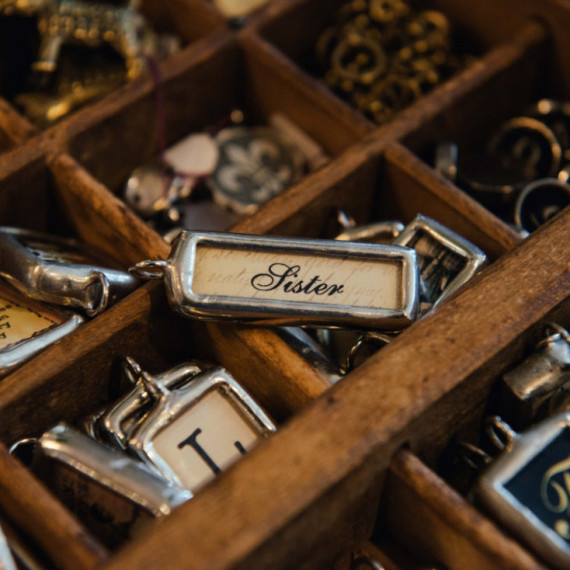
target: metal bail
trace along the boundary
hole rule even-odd
[[[133,384],[137,384],[141,378],[143,374],[142,368],[134,358],[127,356],[124,361],[122,366],[124,374],[129,381]]]
[[[157,379],[144,370],[142,372],[140,379],[146,391],[150,397],[156,400],[164,399],[168,397],[171,391],[161,382],[157,381]]]
[[[510,449],[513,443],[518,436],[518,434],[499,416],[493,416],[485,419],[485,430],[492,443],[501,451]]]
[[[361,334],[348,352],[345,363],[341,370],[343,374],[349,373],[355,366],[356,357],[364,345],[376,345],[377,351],[394,340],[392,336],[374,331],[368,331],[368,332]]]
[[[168,266],[168,262],[163,260],[146,260],[129,267],[129,272],[136,277],[142,279],[151,280],[162,279]]]
[[[467,466],[476,471],[480,471],[492,461],[492,457],[482,449],[468,442],[460,442],[458,446],[461,458]]]

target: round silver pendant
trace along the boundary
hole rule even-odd
[[[219,159],[215,169],[208,179],[214,199],[219,205],[226,207],[239,214],[252,214],[264,203],[282,192],[296,182],[302,174],[304,160],[300,150],[284,142],[275,130],[267,127],[237,127],[225,129],[218,134],[216,139],[219,149]]]

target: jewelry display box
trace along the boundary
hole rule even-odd
[[[362,224],[377,220],[412,221],[419,212],[436,220],[483,249],[490,263],[467,285],[335,384],[269,328],[186,319],[169,310],[162,283],[149,282],[0,380],[0,519],[22,532],[61,568],[137,568],[349,569],[353,550],[366,549],[388,568],[539,569],[545,564],[482,510],[473,505],[435,472],[451,437],[467,440],[479,432],[494,382],[523,358],[546,322],[570,323],[570,210],[564,211],[524,240],[512,228],[442,176],[425,159],[430,147],[441,140],[477,141],[540,98],[570,100],[570,3],[564,0],[433,0],[428,7],[445,12],[454,27],[480,47],[473,62],[381,126],[376,126],[306,71],[303,62],[340,3],[336,0],[272,0],[236,28],[205,0],[143,0],[141,10],[156,28],[178,34],[184,47],[160,64],[167,145],[239,108],[261,121],[278,111],[319,142],[331,160],[230,229],[239,233],[318,238],[340,208]],[[197,356],[225,367],[276,422],[276,432],[190,500],[111,554],[7,448],[19,438],[38,435],[62,421],[72,422],[97,411],[116,397],[121,360],[129,355],[154,374]],[[0,99],[0,224],[76,237],[118,258],[126,266],[148,259],[167,259],[171,247],[117,197],[131,171],[159,154],[155,84],[147,73],[40,132],[8,102]]]

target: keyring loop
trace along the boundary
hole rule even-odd
[[[367,344],[377,344],[379,349],[388,344],[394,339],[386,334],[370,331],[360,335],[350,349],[346,358],[345,364],[341,369],[341,373],[346,374],[351,371],[354,367],[355,360],[358,353],[363,346]]]
[[[151,280],[162,279],[165,273],[168,263],[167,261],[159,260],[146,260],[129,267],[129,272],[136,277],[142,279]]]
[[[504,422],[500,416],[493,416],[485,419],[485,430],[492,443],[501,451],[510,448],[518,435],[506,422]]]

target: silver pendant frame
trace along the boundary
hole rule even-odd
[[[161,517],[170,514],[174,508],[191,498],[190,493],[183,488],[166,481],[145,465],[129,457],[120,451],[112,449],[65,424],[59,424],[42,435],[38,442],[40,454],[67,466],[147,511],[155,517]]]
[[[228,372],[220,367],[200,373],[189,383],[180,388],[170,391],[165,387],[155,383],[160,393],[157,401],[152,409],[139,424],[129,440],[129,448],[137,454],[141,460],[163,477],[177,487],[184,487],[177,476],[168,464],[155,449],[154,440],[162,430],[166,428],[174,422],[188,410],[199,404],[199,400],[209,392],[215,390],[220,391],[235,404],[253,429],[259,434],[260,438],[265,437],[276,431],[276,426],[266,414]],[[155,382],[148,374],[145,380]]]
[[[50,313],[62,321],[34,334],[30,337],[11,344],[0,350],[0,377],[5,375],[38,353],[75,330],[85,320],[79,315],[55,307],[43,308],[40,303],[27,299],[17,291],[10,291],[11,287],[6,285],[6,292],[3,291],[4,285],[0,283],[0,293],[12,298],[14,303],[30,309],[40,314]]]
[[[418,214],[402,233],[396,237],[393,243],[402,246],[407,246],[418,232],[423,232],[458,256],[466,260],[465,266],[447,287],[433,305],[434,308],[443,300],[452,295],[472,277],[486,261],[487,257],[483,251],[461,236],[443,225],[428,217]]]
[[[144,261],[130,269],[140,278],[158,278],[165,277],[167,294],[171,307],[189,318],[244,320],[253,324],[274,325],[315,325],[331,327],[399,329],[409,325],[416,319],[419,300],[419,274],[416,254],[413,249],[391,245],[259,236],[229,233],[182,232],[175,242],[168,261]],[[211,246],[223,249],[247,250],[267,254],[300,254],[322,257],[368,261],[381,261],[401,264],[402,281],[399,285],[402,299],[401,307],[397,309],[388,309],[380,307],[357,307],[340,304],[321,304],[314,302],[286,301],[254,298],[197,294],[193,288],[195,259],[198,246]]]

